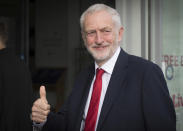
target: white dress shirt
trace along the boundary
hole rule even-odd
[[[100,99],[97,118],[95,129],[95,131],[96,131],[97,127],[100,114],[103,103],[105,96],[108,86],[113,70],[118,57],[121,49],[119,46],[116,51],[112,57],[104,64],[99,68],[103,69],[105,71],[103,75],[102,76],[102,89]],[[85,108],[83,116],[83,121],[82,119],[80,131],[83,131],[84,129],[85,121],[87,114],[90,102],[93,89],[93,85],[95,80],[96,74],[96,69],[100,67],[96,64],[96,61],[95,64],[95,75],[92,81],[90,88],[88,97]]]

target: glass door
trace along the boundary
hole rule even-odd
[[[177,131],[183,131],[183,12],[183,1],[181,0],[162,0],[162,11],[161,9],[162,14],[162,18],[161,22],[162,28],[162,65],[169,89],[175,107],[177,118]]]

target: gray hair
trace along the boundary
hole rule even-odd
[[[114,9],[104,4],[95,4],[91,6],[84,12],[83,13],[80,18],[80,25],[82,32],[84,29],[84,22],[86,15],[91,14],[98,11],[103,11],[103,10],[109,13],[112,17],[112,19],[114,23],[116,28],[119,29],[121,26],[121,19],[119,13]]]

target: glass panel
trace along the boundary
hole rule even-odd
[[[162,60],[164,64],[165,74],[170,93],[172,97],[176,111],[177,117],[177,131],[183,131],[183,1],[181,0],[162,0],[162,48],[163,46],[162,53]]]

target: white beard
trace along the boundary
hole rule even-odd
[[[95,61],[101,63],[99,62],[104,62],[108,60],[112,57],[119,46],[118,41],[117,43],[117,39],[116,39],[113,44],[105,43],[104,43],[100,45],[98,45],[96,44],[90,47],[89,48],[85,42],[85,45],[88,51],[93,57],[95,60]],[[98,51],[93,48],[97,48],[98,47],[104,47],[105,49],[101,51]]]

